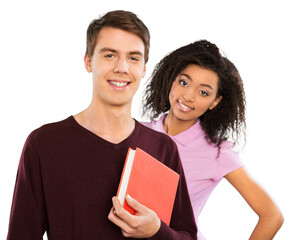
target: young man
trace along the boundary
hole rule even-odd
[[[93,75],[93,94],[91,103],[88,108],[76,115],[59,122],[45,125],[34,131],[30,134],[26,142],[21,156],[13,201],[8,235],[7,239],[36,240],[42,239],[45,230],[50,240],[57,240],[123,239],[128,237],[137,238],[162,239],[196,239],[196,228],[184,176],[176,146],[167,136],[146,128],[131,117],[131,107],[132,99],[140,83],[141,78],[145,75],[149,49],[149,32],[141,20],[134,13],[123,11],[113,11],[94,21],[89,25],[87,33],[87,49],[84,59],[86,70]],[[126,201],[137,211],[137,215],[132,215],[122,208],[117,198],[112,196],[116,194],[128,147],[140,147],[180,174],[180,179],[170,225],[169,227],[159,219],[154,212],[127,196]]]

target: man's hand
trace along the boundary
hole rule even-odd
[[[160,219],[158,217],[155,212],[142,205],[128,195],[126,197],[127,204],[136,211],[136,215],[132,215],[122,207],[117,197],[113,197],[112,202],[113,200],[113,207],[108,215],[108,219],[121,228],[122,234],[124,237],[141,238],[147,238],[152,236],[157,233],[160,227],[161,223]],[[113,212],[114,209],[114,214]]]

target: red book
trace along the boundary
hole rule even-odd
[[[174,171],[144,151],[138,148],[135,150],[129,148],[123,170],[117,194],[117,196],[124,208],[129,212],[134,215],[135,211],[128,206],[125,200],[125,196],[128,194],[133,198],[143,205],[154,211],[162,221],[169,225],[176,194],[179,178],[179,174]]]

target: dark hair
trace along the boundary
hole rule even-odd
[[[145,25],[134,13],[127,11],[119,10],[115,10],[117,11],[112,11],[107,13],[98,19],[93,20],[88,27],[87,31],[86,54],[90,59],[93,55],[98,35],[102,28],[106,27],[110,27],[119,29],[135,34],[141,38],[144,44],[145,48],[145,62],[147,62],[149,57],[150,39],[150,35],[149,31]]]
[[[245,129],[246,125],[245,120],[245,94],[242,80],[238,71],[234,64],[229,60],[221,55],[220,51],[216,45],[206,40],[200,40],[180,48],[174,51],[162,59],[156,66],[153,72],[149,83],[146,88],[143,98],[143,115],[149,116],[152,120],[161,114],[166,112],[170,109],[169,94],[173,83],[178,75],[190,64],[195,64],[199,66],[213,71],[217,74],[219,78],[217,98],[222,96],[222,99],[216,107],[212,110],[207,110],[200,118],[201,125],[206,134],[206,138],[209,142],[214,144],[220,149],[221,142],[231,137],[236,144],[243,133],[245,141]]]

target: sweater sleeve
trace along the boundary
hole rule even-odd
[[[171,168],[180,174],[180,178],[178,186],[174,205],[171,219],[170,226],[168,226],[163,222],[161,222],[161,226],[158,232],[154,236],[149,239],[154,240],[159,239],[180,240],[197,239],[197,229],[194,218],[192,207],[189,196],[185,177],[177,148],[174,145],[173,149],[170,154],[166,156],[171,158]]]
[[[42,181],[41,167],[37,150],[37,145],[35,139],[35,132],[30,134],[25,143],[21,156],[18,169],[11,210],[7,240],[39,240],[43,239],[43,235],[47,228],[48,224],[47,220]]]

